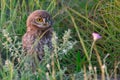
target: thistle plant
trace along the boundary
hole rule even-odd
[[[69,28],[68,31],[65,31],[65,33],[63,35],[61,42],[58,41],[59,40],[58,37],[56,36],[55,32],[53,36],[56,36],[53,40],[53,46],[55,46],[56,47],[57,52],[60,59],[62,59],[62,56],[66,55],[68,53],[68,51],[70,51],[70,49],[72,49],[73,47],[77,43],[77,41],[72,41],[72,40],[70,40],[72,37],[71,37],[71,30]],[[55,42],[56,44],[54,44]],[[56,40],[54,41],[54,40]],[[57,42],[58,41],[58,42]]]
[[[3,44],[2,42],[3,47],[6,51],[6,53],[10,53],[6,56],[10,55],[10,57],[14,57],[14,59],[18,57],[20,57],[20,53],[22,50],[22,46],[21,42],[18,41],[18,37],[16,36],[15,35],[12,39],[9,33],[8,34],[7,30],[4,29],[2,32],[3,36]]]
[[[70,48],[71,50],[76,43],[76,41],[69,40],[71,39],[70,33],[71,35],[71,31],[69,28],[67,32],[66,30],[65,33],[64,32],[62,39],[62,43],[58,38],[55,32],[53,33],[52,42],[53,46],[54,50],[53,48],[53,53],[51,55],[47,55],[49,54],[48,48],[46,45],[45,47],[44,51],[45,49],[45,57],[48,58],[46,59],[44,59],[48,61],[48,64],[47,62],[46,66],[49,71],[49,72],[50,73],[46,72],[46,76],[47,80],[52,80],[53,79],[56,80],[57,78],[58,77],[61,79],[59,80],[63,80],[64,76],[63,78],[64,74],[65,70],[66,72],[66,68],[61,68],[60,60],[61,60],[63,56],[67,55],[68,51],[70,51]],[[50,79],[50,75],[52,78],[52,79]],[[50,56],[50,57],[46,57],[46,56]],[[47,59],[49,58],[51,59],[47,60]],[[54,66],[57,65],[57,67]],[[58,70],[58,71],[55,70],[59,69]],[[57,77],[56,76],[57,73]]]

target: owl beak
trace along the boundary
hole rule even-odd
[[[46,26],[47,24],[45,18],[43,20],[43,25]]]
[[[43,21],[44,25],[43,23],[44,26],[48,25],[51,26],[52,25],[52,21],[47,22],[47,21],[44,17]]]

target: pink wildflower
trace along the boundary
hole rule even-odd
[[[93,34],[92,32],[93,40],[95,41],[103,37],[99,35],[101,34],[99,34],[94,32]]]

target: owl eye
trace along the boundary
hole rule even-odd
[[[37,21],[38,22],[43,22],[43,19],[42,18],[38,18]]]

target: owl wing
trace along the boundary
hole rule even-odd
[[[52,40],[53,30],[52,27],[47,33],[46,35],[47,39],[46,37],[47,46],[49,47],[49,51],[52,52],[53,48],[52,44]]]
[[[30,34],[26,32],[22,38],[22,46],[24,51],[28,53],[32,53],[32,51],[31,47],[33,43],[33,38],[31,34],[30,36]]]

